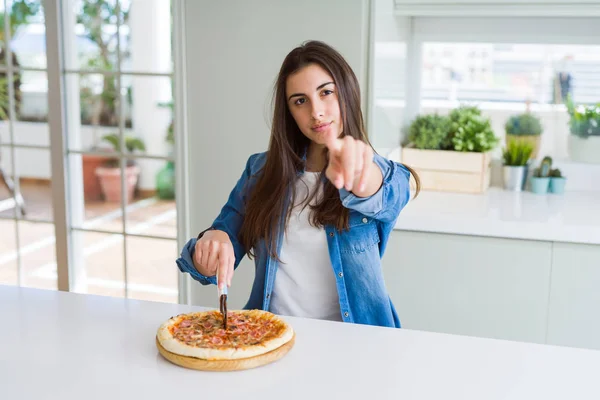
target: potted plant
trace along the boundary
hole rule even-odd
[[[492,150],[500,141],[495,135],[492,128],[490,119],[483,117],[479,108],[475,106],[462,106],[453,110],[450,115],[451,126],[449,140],[451,142],[453,150],[464,152],[474,152],[483,153]]]
[[[531,192],[538,194],[546,194],[549,189],[552,160],[550,157],[546,156],[542,161],[539,168],[534,169],[533,174],[530,181],[531,183]]]
[[[491,172],[491,151],[498,143],[498,138],[494,135],[489,118],[484,118],[477,107],[461,106],[451,111],[448,117],[435,114],[427,114],[419,116],[410,124],[407,139],[402,148],[402,162],[412,167],[420,174],[422,189],[470,193],[482,193],[489,187]]]
[[[570,132],[568,139],[568,146],[570,158],[575,161],[594,163],[600,163],[600,103],[593,105],[575,105],[570,96],[566,103],[568,112],[570,116],[569,124]]]
[[[432,114],[419,115],[410,125],[409,130],[408,139],[412,146],[417,149],[434,150],[449,150],[450,148],[448,141],[450,126],[450,119],[446,116],[441,116],[436,113]]]
[[[506,141],[508,142],[515,139],[524,140],[530,142],[533,147],[531,158],[537,158],[540,145],[541,136],[543,129],[539,118],[529,112],[524,113],[511,116],[505,124]]]
[[[503,152],[503,174],[504,188],[508,190],[517,191],[522,191],[525,186],[528,173],[528,164],[534,150],[534,146],[529,140],[516,140],[514,139],[507,142],[507,146]]]
[[[105,201],[112,202],[121,202],[122,194],[120,162],[118,158],[110,158],[96,169],[96,174],[99,178]],[[125,172],[126,196],[126,203],[128,203],[133,199],[140,172],[140,168],[134,160],[127,160]],[[125,136],[125,145],[127,152],[132,153],[136,150],[145,151],[145,143],[140,139],[129,136]],[[113,133],[105,136],[101,139],[111,144],[114,151],[118,152],[120,148],[120,140],[118,135]]]
[[[550,192],[556,194],[563,194],[565,190],[566,181],[566,177],[562,176],[560,169],[552,169],[549,176],[550,180],[549,189]]]

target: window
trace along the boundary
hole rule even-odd
[[[571,95],[577,104],[596,104],[600,99],[600,46],[586,45],[515,44],[505,43],[460,43],[424,42],[423,47],[422,100],[435,100],[483,102],[506,102],[550,104],[563,103],[567,94]]]
[[[63,33],[66,46],[65,75],[67,102],[73,109],[80,110],[78,117],[68,120],[68,156],[70,179],[69,191],[74,207],[71,220],[72,239],[75,245],[72,273],[78,278],[78,292],[171,302],[178,301],[178,274],[174,262],[177,252],[177,237],[173,145],[173,95],[172,90],[173,70],[171,40],[171,2],[160,0],[103,0],[94,2],[70,0],[66,17],[72,19]]]
[[[177,203],[175,197],[175,146],[171,2],[162,0],[115,0],[43,2],[39,0],[0,1],[1,21],[10,23],[2,26],[0,68],[0,283],[54,289],[61,287],[80,292],[170,302],[178,302],[178,273],[174,260],[178,253]],[[66,175],[65,192],[58,195],[51,185],[61,173],[55,166],[64,164]],[[60,42],[63,53],[59,61],[46,55],[47,35],[49,46]],[[49,129],[49,115],[61,122],[60,129]],[[60,92],[49,94],[49,83],[60,81]],[[66,139],[66,153],[60,144]],[[60,264],[59,259],[68,260],[68,265]],[[54,47],[48,55],[56,57]]]
[[[586,146],[579,146],[580,138],[570,134],[569,125],[570,117],[565,103],[571,98],[576,105],[585,106],[600,103],[600,45],[571,45],[500,43],[483,43],[423,42],[422,49],[421,109],[425,112],[446,112],[459,104],[477,104],[490,119],[497,137],[504,137],[504,125],[511,116],[528,110],[540,118],[543,128],[539,157],[549,155],[558,160],[568,160],[583,162],[600,162],[600,158],[590,154]]]
[[[47,121],[47,108],[48,100],[44,26],[45,16],[41,1],[15,0],[0,3],[0,134],[0,283],[47,289],[57,289],[57,275],[45,276],[42,271],[56,267],[53,202],[49,192],[51,153]]]
[[[504,138],[506,121],[513,115],[529,110],[541,119],[543,129],[538,156],[549,155],[559,162],[591,163],[600,164],[600,65],[600,26],[596,18],[557,17],[537,18],[512,16],[508,17],[479,16],[473,17],[426,16],[418,17],[395,16],[376,10],[373,67],[372,130],[375,134],[374,144],[382,150],[388,150],[401,144],[411,121],[420,113],[436,112],[443,114],[461,104],[478,105],[486,116],[490,117],[494,131],[500,139]],[[584,128],[571,129],[572,108],[566,106],[569,99],[577,110],[588,110]],[[497,148],[497,158],[502,148]]]

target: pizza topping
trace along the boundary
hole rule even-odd
[[[171,326],[170,331],[174,338],[190,346],[209,348],[218,348],[223,347],[238,348],[262,343],[280,335],[286,327],[284,323],[277,319],[257,313],[253,315],[250,310],[249,315],[242,313],[230,312],[228,318],[228,329],[224,331],[222,315],[219,311],[185,314],[178,317],[178,321]]]
[[[180,325],[181,328],[186,328],[192,325],[192,322],[189,320],[183,320]]]

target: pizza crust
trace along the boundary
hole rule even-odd
[[[269,352],[280,347],[290,341],[294,337],[294,332],[290,325],[277,316],[271,313],[259,310],[243,310],[239,311],[229,311],[231,312],[261,314],[259,313],[268,314],[269,318],[279,320],[285,327],[282,334],[259,344],[247,346],[240,348],[208,348],[204,347],[190,346],[176,339],[171,333],[169,328],[179,321],[179,316],[172,317],[160,326],[157,333],[157,338],[160,344],[168,351],[175,354],[209,360],[228,360],[248,358],[258,356]]]

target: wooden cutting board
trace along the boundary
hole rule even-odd
[[[161,355],[169,361],[179,366],[191,369],[207,371],[236,371],[249,369],[259,367],[277,361],[287,354],[293,346],[295,342],[295,332],[293,338],[285,344],[267,353],[249,358],[230,360],[209,360],[175,354],[165,349],[156,338],[156,345]]]

